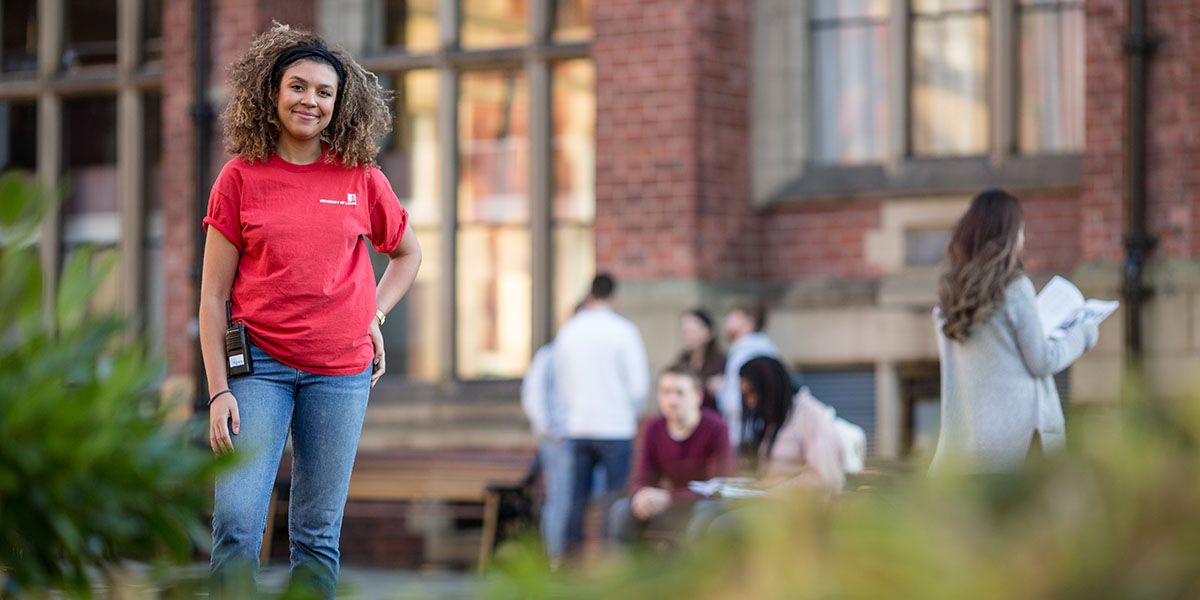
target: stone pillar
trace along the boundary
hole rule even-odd
[[[896,459],[900,458],[903,423],[903,410],[899,377],[895,364],[888,362],[876,363],[876,413],[875,432],[876,456],[886,459]]]

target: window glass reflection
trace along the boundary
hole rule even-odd
[[[887,0],[825,0],[815,3],[811,26],[814,52],[814,125],[815,157],[818,162],[836,164],[879,162],[885,158],[889,150],[889,87],[890,83],[888,22],[889,7]]]
[[[5,0],[0,8],[0,71],[9,72],[37,72],[37,45],[38,29],[36,0]]]
[[[37,144],[37,104],[32,101],[0,103],[0,172],[16,169],[32,172],[36,170]]]
[[[440,281],[445,272],[441,250],[441,205],[438,181],[438,139],[437,134],[438,76],[432,69],[407,72],[395,80],[395,124],[392,136],[378,160],[380,167],[388,177],[399,199],[409,212],[411,234],[415,235],[422,248],[423,261],[416,280],[406,297],[392,310],[382,329],[388,361],[388,373],[420,380],[435,380],[440,374],[443,342],[438,329],[445,308],[439,298]],[[388,258],[375,253],[376,276],[382,276]]]
[[[1084,6],[1082,2],[1055,2],[1022,0],[1019,11],[1020,44],[1019,119],[1018,142],[1020,151],[1025,154],[1075,152],[1081,151],[1084,143],[1085,54],[1084,23]]]
[[[438,45],[437,0],[386,0],[384,5],[385,45],[392,48],[399,48],[411,53],[428,52],[436,49]]]
[[[120,218],[118,213],[116,99],[112,96],[72,98],[62,102],[62,142],[63,169],[68,188],[62,211],[62,257],[65,264],[79,247],[86,245],[95,248],[94,267],[111,260],[115,266],[119,254]],[[91,306],[98,311],[114,310],[118,307],[120,272],[114,267],[92,298]]]
[[[468,378],[521,376],[530,356],[532,291],[529,218],[528,96],[526,78],[521,71],[468,72],[461,76],[459,103],[459,153],[457,267],[457,352],[459,377]]]
[[[912,150],[918,156],[982,155],[987,152],[989,141],[988,69],[990,36],[986,3],[982,0],[926,0],[914,3],[911,58]]]
[[[528,42],[527,25],[528,0],[461,0],[461,45],[465,48],[484,48],[520,45]]]
[[[65,69],[70,70],[98,65],[111,65],[117,63],[117,13],[115,1],[79,0],[65,0],[63,9],[64,47],[60,63]]]
[[[592,19],[593,0],[557,0],[554,4],[554,40],[561,42],[574,42],[587,41],[593,38]]]

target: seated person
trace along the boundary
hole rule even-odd
[[[805,387],[795,394],[791,378],[786,369],[776,358],[760,357],[747,362],[740,370],[743,405],[741,454],[748,459],[760,478],[762,487],[816,487],[835,493],[841,492],[844,484],[842,441],[838,434],[832,411],[813,397]]]
[[[688,489],[688,482],[731,474],[733,467],[733,456],[727,428],[722,419],[711,411],[702,411],[703,389],[699,377],[685,366],[677,365],[666,369],[658,378],[657,394],[661,414],[646,423],[639,436],[639,449],[634,478],[631,483],[631,496],[614,504],[609,515],[609,535],[615,542],[636,543],[647,529],[677,532],[686,529],[689,535],[704,528],[717,509]]]

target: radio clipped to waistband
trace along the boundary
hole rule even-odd
[[[234,376],[250,374],[253,372],[251,356],[249,350],[250,345],[244,322],[233,323],[231,313],[231,301],[226,301],[227,329],[225,333],[225,344],[228,372],[228,376]]]

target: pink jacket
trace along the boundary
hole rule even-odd
[[[826,406],[813,397],[806,386],[794,398],[793,410],[788,420],[778,434],[771,452],[769,473],[780,470],[787,471],[801,465],[803,474],[810,476],[814,482],[836,493],[842,490],[844,483],[842,445],[835,426],[834,418]]]

